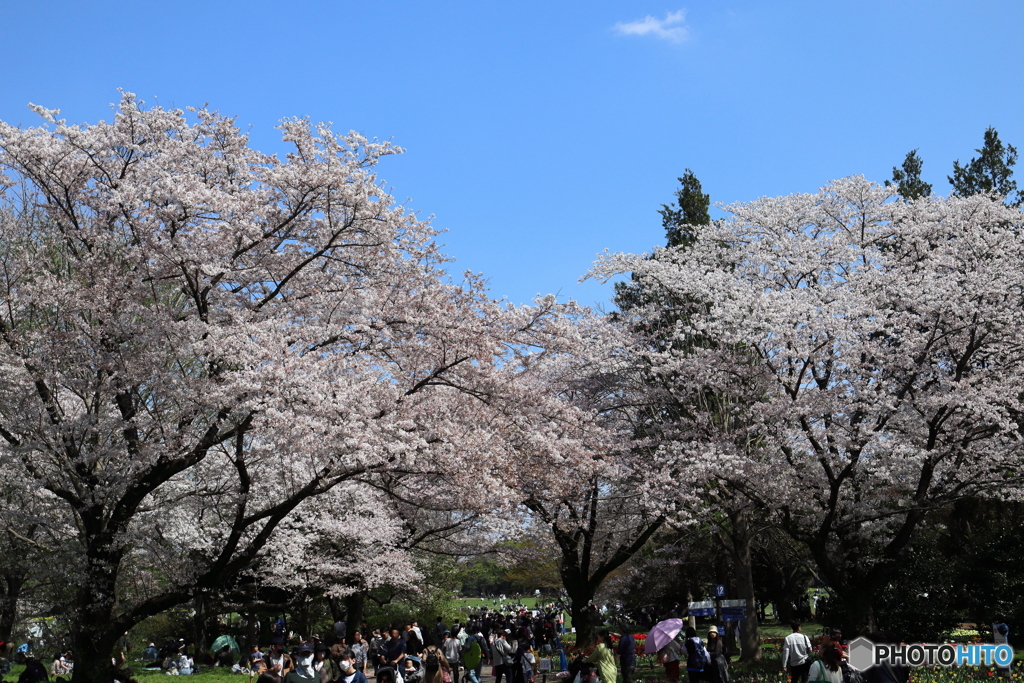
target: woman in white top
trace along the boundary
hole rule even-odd
[[[842,683],[841,658],[840,652],[834,643],[828,642],[823,645],[820,654],[820,659],[812,663],[808,675],[809,683]]]

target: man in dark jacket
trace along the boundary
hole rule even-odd
[[[391,667],[397,671],[401,671],[404,666],[404,660],[406,656],[406,645],[405,641],[401,636],[398,628],[391,629],[391,637],[385,644],[383,659],[383,665]]]
[[[615,653],[619,661],[623,683],[632,683],[633,679],[633,674],[636,665],[635,640],[631,632],[631,628],[628,624],[624,624],[621,629],[621,634]]]

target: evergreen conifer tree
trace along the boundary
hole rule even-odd
[[[959,161],[954,162],[953,175],[947,178],[953,187],[954,194],[967,196],[984,193],[994,193],[1004,198],[1007,206],[1021,206],[1024,199],[1017,191],[1017,184],[1012,178],[1014,166],[1018,156],[1016,148],[1011,145],[1004,145],[994,127],[990,127],[985,131],[983,147],[975,150],[979,155],[962,166]]]
[[[711,224],[711,218],[709,213],[710,197],[702,191],[702,185],[691,169],[687,168],[683,176],[678,179],[681,185],[676,194],[676,205],[663,205],[660,211],[668,247],[685,246],[692,242],[692,233],[687,230],[687,226]]]
[[[894,166],[892,180],[886,180],[884,184],[888,187],[895,185],[901,197],[909,201],[931,195],[932,185],[922,180],[921,175],[923,160],[918,156],[916,148],[907,154],[901,168]]]

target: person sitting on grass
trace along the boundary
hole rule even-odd
[[[235,658],[232,652],[230,645],[225,645],[217,651],[214,658],[216,666],[231,668],[235,663]]]
[[[73,669],[67,664],[66,655],[58,653],[55,657],[51,665],[49,675],[52,676],[63,676],[70,675]]]

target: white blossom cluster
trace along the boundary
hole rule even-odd
[[[418,543],[450,544],[495,533],[515,505],[516,481],[531,474],[519,456],[525,446],[556,464],[586,459],[579,428],[594,417],[545,387],[603,324],[576,307],[543,297],[533,306],[513,306],[487,298],[479,275],[456,284],[445,274],[432,227],[395,204],[373,172],[378,159],[399,149],[304,120],[285,120],[279,128],[294,150],[281,159],[254,151],[232,120],[213,111],[148,108],[126,93],[110,122],[73,126],[38,106],[46,124],[32,129],[0,124],[0,470],[21,497],[45,496],[38,518],[62,541],[60,562],[82,648],[108,652],[113,639],[138,620],[189,599],[198,590],[221,590],[249,577],[290,589],[316,584],[340,595],[355,585],[410,584],[417,578],[407,552]]]
[[[1020,212],[987,195],[902,201],[889,189],[855,176],[831,183],[817,193],[765,199],[726,207],[729,218],[693,228],[695,243],[646,255],[605,254],[591,274],[604,279],[630,270],[646,290],[648,303],[628,312],[633,323],[660,322],[641,344],[640,363],[649,369],[650,403],[678,408],[660,427],[662,440],[657,464],[673,476],[653,477],[661,486],[651,494],[667,501],[702,482],[721,482],[772,514],[797,538],[806,541],[825,575],[868,570],[873,560],[895,557],[926,511],[967,495],[1019,497],[1022,488],[1021,391],[1024,382],[1024,220]]]

